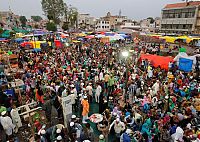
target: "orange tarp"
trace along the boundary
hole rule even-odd
[[[159,66],[163,69],[164,69],[168,70],[168,66],[170,61],[173,62],[173,57],[168,56],[168,57],[161,56],[149,54],[141,54],[140,59],[142,60],[146,59],[151,62],[154,67],[158,67]]]

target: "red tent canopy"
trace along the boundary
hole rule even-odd
[[[30,42],[24,42],[20,44],[22,47],[31,46],[29,47],[33,48],[33,44]]]
[[[168,69],[169,62],[173,62],[173,57],[168,56],[168,57],[161,56],[149,54],[141,54],[140,59],[142,60],[146,59],[151,62],[154,67],[158,67],[159,66],[163,69],[169,70]]]

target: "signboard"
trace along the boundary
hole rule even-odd
[[[66,128],[68,125],[68,123],[72,115],[72,106],[71,97],[69,96],[65,97],[63,97],[62,100],[63,113],[64,119],[64,124]]]

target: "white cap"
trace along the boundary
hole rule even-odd
[[[59,135],[56,139],[58,140],[62,140],[62,136]]]
[[[100,140],[104,139],[104,135],[102,133],[99,137]]]
[[[0,115],[4,116],[6,113],[6,111],[4,111],[0,113],[2,114]]]
[[[132,133],[132,130],[131,129],[127,129],[126,132],[128,134]]]
[[[73,83],[72,85],[71,83],[70,87],[74,87]]]
[[[85,83],[81,83],[81,86],[85,85],[83,84]]]
[[[72,115],[71,119],[72,117],[72,119],[76,118],[76,115]]]
[[[90,81],[89,85],[93,84],[91,83]]]
[[[58,129],[57,128],[56,133],[60,134],[58,133],[61,133],[61,131],[62,130]]]
[[[84,96],[84,99],[87,99],[87,96]]]
[[[70,127],[74,126],[74,122],[70,122]]]
[[[113,116],[116,116],[118,114],[115,112],[113,112]]]
[[[40,131],[40,134],[44,135],[46,132],[44,129]]]
[[[82,142],[92,142],[89,140],[85,140]]]
[[[118,118],[115,120],[118,122],[121,120]]]

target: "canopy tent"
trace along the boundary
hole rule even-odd
[[[168,69],[169,62],[172,62],[173,61],[173,57],[168,56],[168,57],[161,56],[149,54],[141,54],[140,59],[142,60],[146,59],[151,62],[154,67],[159,67],[160,65],[161,69],[169,70]]]
[[[0,42],[7,42],[9,41],[5,38],[0,38]]]
[[[5,38],[9,38],[10,36],[10,30],[5,30],[1,35],[1,37]]]
[[[188,72],[195,68],[196,62],[196,56],[199,56],[199,54],[192,56],[188,56],[187,53],[183,52],[180,52],[174,59],[175,62],[176,60],[177,66],[178,66],[180,70],[187,72]]]
[[[22,33],[26,34],[30,32],[29,31],[15,27],[14,26],[13,31],[14,31],[18,33]]]

